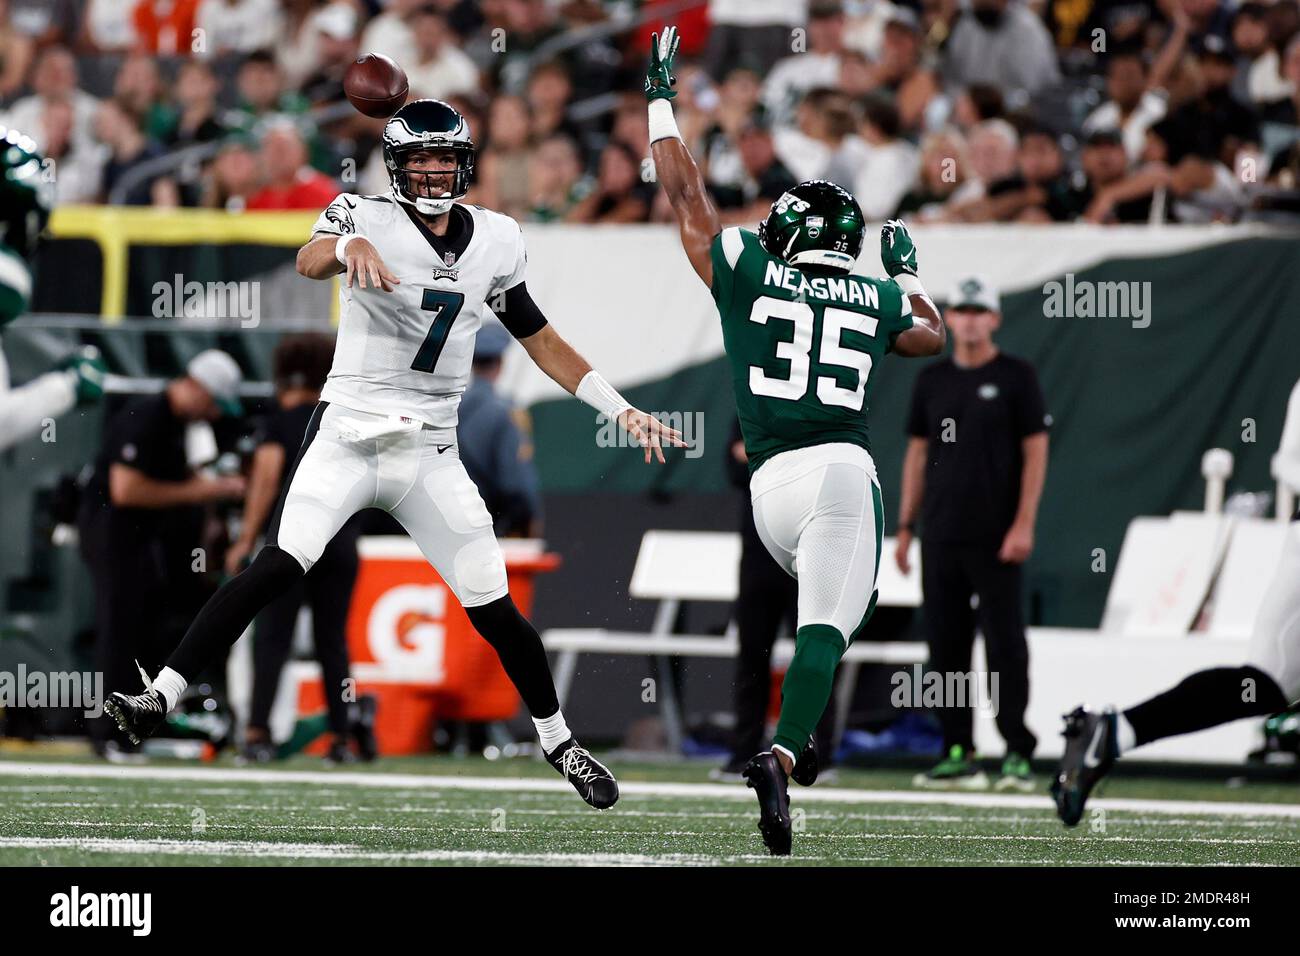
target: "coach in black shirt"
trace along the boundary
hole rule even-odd
[[[909,572],[907,555],[918,518],[922,547],[923,612],[932,669],[945,677],[944,687],[961,687],[950,676],[970,673],[975,624],[984,636],[990,691],[996,674],[997,725],[1008,747],[997,789],[1033,790],[1029,759],[1037,742],[1023,722],[1028,699],[1028,655],[1022,608],[1021,566],[1032,551],[1035,519],[1046,470],[1048,416],[1035,373],[1026,361],[1001,353],[991,338],[1001,319],[997,293],[982,278],[963,279],[944,315],[954,344],[952,355],[926,367],[917,378],[908,427],[910,439],[904,464],[896,561],[904,574]],[[918,786],[969,789],[985,788],[989,782],[975,760],[971,700],[945,699],[938,713],[944,736],[944,757],[936,767],[915,779]],[[978,610],[972,610],[972,596],[978,597]]]
[[[243,378],[236,362],[225,352],[210,350],[200,353],[187,365],[186,374],[167,383],[162,392],[130,398],[109,420],[102,445],[80,503],[78,518],[81,552],[91,572],[95,591],[95,662],[108,687],[138,687],[140,680],[134,661],[150,671],[170,654],[163,618],[193,583],[194,550],[200,539],[203,504],[242,496],[245,482],[237,476],[209,477],[194,473],[187,458],[186,435],[190,423],[243,413],[237,392]],[[131,748],[106,715],[89,725],[97,753],[112,760]]]

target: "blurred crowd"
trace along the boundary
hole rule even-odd
[[[414,95],[446,99],[467,115],[480,151],[472,199],[526,221],[637,222],[669,220],[672,214],[652,178],[641,84],[650,34],[666,18],[678,24],[683,39],[675,106],[679,123],[728,222],[753,223],[782,191],[801,179],[828,178],[853,191],[870,219],[901,214],[914,221],[1149,223],[1287,219],[1300,214],[1300,4],[1293,0],[718,0],[314,0],[0,0],[0,122],[31,135],[49,158],[58,202],[252,209],[320,209],[339,191],[382,192],[389,188],[378,145],[382,124],[352,111],[342,91],[343,72],[360,52],[383,53],[404,66]]]

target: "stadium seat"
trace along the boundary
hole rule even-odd
[[[675,634],[672,629],[682,601],[734,602],[737,595],[741,541],[739,533],[648,530],[643,536],[628,590],[631,597],[659,602],[650,632],[617,631],[600,628],[562,628],[546,630],[542,637],[547,650],[558,654],[554,675],[560,702],[564,708],[581,654],[653,656],[659,661],[660,673],[668,673],[668,658],[677,656],[731,658],[739,654],[734,622],[723,636]],[[850,646],[839,674],[834,738],[837,744],[842,733],[862,663],[913,663],[927,659],[924,642],[860,643]],[[889,558],[893,551],[893,539],[884,539],[878,583],[878,606],[917,607],[920,603],[919,545],[913,543],[913,574],[904,577]],[[668,745],[671,752],[680,752],[684,734],[674,683],[665,679],[656,690]],[[774,663],[781,665],[792,657],[795,642],[788,637],[779,639],[774,650]]]

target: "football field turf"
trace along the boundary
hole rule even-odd
[[[319,761],[300,757],[271,769],[243,769],[226,760],[210,765],[164,761],[132,768],[11,756],[0,757],[0,865],[494,865],[528,864],[701,865],[1248,865],[1300,863],[1300,785],[1293,783],[1226,783],[1131,777],[1113,778],[1080,827],[1068,832],[1056,820],[1047,795],[939,794],[911,790],[909,771],[844,771],[833,785],[791,790],[797,828],[792,859],[776,861],[766,855],[755,826],[757,805],[744,785],[710,783],[706,766],[610,762],[622,781],[623,797],[614,809],[599,813],[588,808],[550,768],[534,760],[388,759],[368,768],[325,769]]]

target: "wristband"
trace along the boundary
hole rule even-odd
[[[631,404],[625,399],[594,369],[585,374],[574,393],[576,397],[610,419],[615,419],[623,412],[631,408]]]
[[[651,144],[662,139],[671,138],[682,139],[676,123],[674,114],[670,101],[666,99],[657,99],[651,101],[648,106],[649,139]]]
[[[905,295],[910,295],[914,294],[923,295],[927,295],[918,277],[908,273],[903,273],[893,278],[902,290]]]
[[[358,234],[349,234],[340,236],[335,245],[335,258],[342,264],[346,265],[345,251],[348,243],[355,239],[364,238]]]

